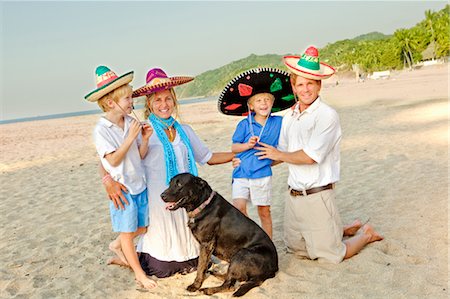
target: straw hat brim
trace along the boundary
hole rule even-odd
[[[134,73],[135,72],[131,71],[117,78],[113,81],[93,91],[87,95],[86,94],[85,99],[91,102],[95,102],[97,101],[102,97],[112,91],[120,87],[129,83],[133,80]]]
[[[269,93],[273,95],[275,99],[272,108],[272,112],[278,112],[289,108],[295,104],[295,99],[292,90],[289,78],[289,73],[285,71],[273,68],[254,68],[238,75],[230,81],[222,91],[218,99],[218,110],[225,115],[240,116],[244,116],[249,113],[247,103],[249,98],[256,94],[263,93]],[[242,96],[239,90],[239,85],[243,84],[251,88],[251,93]],[[280,87],[275,91],[271,91],[271,86],[276,80]]]
[[[193,78],[195,77],[171,77],[167,79],[171,80],[166,82],[155,84],[148,84],[133,91],[132,97],[138,97],[148,95],[155,92],[172,88],[173,87],[181,85],[189,82],[195,79]]]
[[[306,78],[316,80],[323,80],[328,78],[332,76],[335,72],[334,68],[324,63],[320,62],[320,69],[316,71],[301,67],[298,63],[301,57],[299,56],[286,56],[282,59],[287,68],[293,73]]]

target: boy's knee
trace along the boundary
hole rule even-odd
[[[234,207],[235,207],[242,212],[246,212],[246,209],[247,203],[245,199],[236,199],[238,200],[234,200],[233,203]]]
[[[271,217],[271,215],[270,206],[258,206],[258,213],[261,218],[265,218],[266,219]]]

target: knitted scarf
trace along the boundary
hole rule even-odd
[[[189,173],[196,176],[198,175],[198,172],[192,148],[189,139],[187,135],[180,124],[171,117],[167,119],[163,119],[158,117],[151,113],[149,119],[158,138],[161,142],[163,146],[164,152],[166,171],[166,185],[169,185],[170,181],[173,177],[179,173],[177,165],[177,160],[172,144],[169,140],[164,130],[173,124],[173,126],[179,136],[186,147],[188,152],[188,163]]]

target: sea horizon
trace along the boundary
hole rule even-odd
[[[14,123],[34,121],[43,120],[55,119],[87,115],[96,114],[100,114],[104,112],[99,108],[96,109],[79,111],[73,112],[52,114],[46,115],[42,115],[30,117],[18,118],[4,120],[0,120],[0,125]],[[179,100],[179,104],[181,105],[197,103],[215,100],[218,96],[210,96],[208,97],[200,97],[181,99]],[[144,104],[137,104],[134,109],[140,109],[144,108]]]

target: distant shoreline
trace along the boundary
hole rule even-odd
[[[97,114],[101,114],[103,112],[99,109],[95,109],[93,110],[89,110],[74,112],[54,114],[49,115],[29,117],[12,119],[4,120],[0,120],[0,125],[7,124],[34,121],[45,120],[63,118],[78,116],[87,115]],[[217,99],[217,96],[210,96],[208,97],[198,97],[192,98],[194,97],[179,100],[179,104],[182,105],[198,103],[215,100]],[[145,106],[142,104],[137,104],[135,109],[141,109]]]

